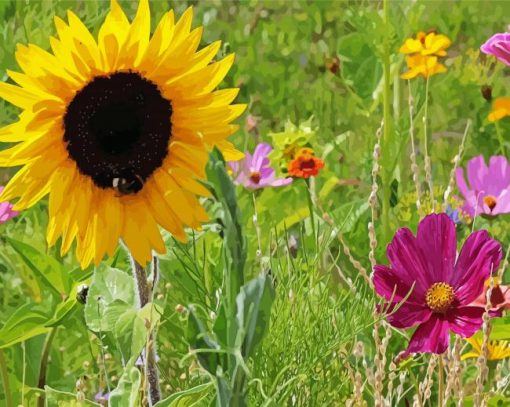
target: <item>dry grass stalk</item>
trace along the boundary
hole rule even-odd
[[[458,152],[453,159],[453,167],[450,174],[449,182],[447,188],[444,193],[443,211],[446,211],[448,204],[448,199],[455,186],[455,173],[459,165],[464,151],[465,143],[469,129],[471,125],[471,121],[472,120],[468,119],[464,132],[463,136]]]
[[[434,381],[433,378],[434,373],[438,360],[438,355],[431,355],[430,361],[427,369],[425,378],[423,382],[419,385],[421,404],[424,405],[426,404],[427,400],[429,400],[431,396],[432,386]]]
[[[480,355],[477,360],[478,375],[476,381],[476,389],[474,397],[474,405],[479,406],[484,404],[483,392],[484,384],[488,374],[488,368],[487,364],[488,358],[488,345],[490,333],[490,317],[489,312],[491,308],[491,303],[490,299],[494,285],[494,278],[490,278],[490,283],[486,293],[486,300],[485,311],[483,315],[483,323],[482,327],[483,337],[482,345]]]
[[[368,225],[369,237],[370,245],[369,258],[372,268],[375,266],[376,262],[375,255],[375,251],[377,247],[377,237],[375,231],[375,217],[377,197],[378,187],[377,179],[380,169],[379,161],[381,154],[381,150],[380,143],[384,124],[382,121],[380,126],[376,132],[376,144],[374,145],[373,156],[372,179],[372,187],[368,202],[371,208],[371,221]]]

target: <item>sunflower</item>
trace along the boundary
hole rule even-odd
[[[67,23],[56,16],[55,21],[58,38],[50,37],[51,53],[31,44],[17,47],[16,58],[22,72],[8,71],[8,76],[20,86],[0,82],[0,97],[22,109],[18,121],[0,129],[0,142],[17,144],[0,152],[0,167],[22,166],[0,195],[2,201],[18,198],[13,210],[25,210],[49,194],[48,244],[53,246],[61,236],[61,254],[67,253],[76,239],[76,254],[83,269],[93,262],[97,265],[106,254],[113,255],[120,237],[138,263],[146,265],[154,251],[164,253],[166,249],[159,228],[163,227],[181,241],[186,241],[185,226],[198,229],[208,216],[196,198],[209,192],[196,180],[204,178],[208,152],[214,146],[218,147],[229,161],[244,157],[226,139],[238,129],[231,122],[242,114],[246,105],[231,105],[239,89],[216,90],[235,60],[232,54],[217,62],[211,62],[220,49],[220,40],[197,51],[203,30],[201,26],[191,31],[192,11],[190,7],[176,23],[173,11],[165,13],[151,37],[149,1],[141,0],[131,24],[116,0],[112,0],[109,12],[99,31],[97,41],[78,17],[69,10]]]

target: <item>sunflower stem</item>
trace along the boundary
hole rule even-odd
[[[54,338],[58,327],[54,327],[48,334],[44,343],[43,350],[41,358],[39,374],[37,387],[43,391],[43,394],[39,396],[37,403],[37,407],[44,407],[45,403],[44,388],[45,388],[47,371],[48,364],[51,347]]]
[[[146,349],[145,366],[146,375],[149,386],[149,393],[151,405],[154,405],[161,400],[161,394],[159,382],[159,374],[157,365],[156,336],[154,332],[152,332],[149,337]],[[133,275],[137,289],[140,303],[140,308],[142,308],[148,303],[150,298],[152,298],[156,286],[158,273],[157,268],[157,261],[155,256],[153,260],[153,281],[152,288],[149,284],[145,270],[132,256],[131,258]]]
[[[12,398],[12,394],[10,389],[9,378],[7,368],[6,360],[2,349],[0,349],[0,373],[2,378],[2,382],[4,391],[6,406],[7,407],[12,407],[14,406]]]

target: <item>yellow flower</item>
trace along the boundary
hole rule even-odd
[[[406,56],[406,60],[408,71],[402,74],[401,77],[403,79],[411,79],[420,76],[427,78],[431,76],[439,73],[446,72],[446,67],[442,64],[438,62],[438,58],[435,56],[426,56],[419,54],[415,54]]]
[[[488,341],[488,360],[492,360],[491,361],[504,359],[510,357],[510,343],[507,341]],[[473,347],[471,351],[462,355],[461,359],[464,360],[470,358],[478,358],[481,353],[482,343],[482,339],[476,339],[474,336],[465,340]]]
[[[446,50],[451,44],[451,40],[446,36],[432,32],[427,34],[423,32],[419,32],[415,39],[411,38],[407,39],[404,44],[399,50],[400,53],[407,54],[419,54],[425,56],[435,55],[436,56],[446,56],[447,54]]]
[[[244,111],[245,105],[231,105],[239,89],[215,90],[232,66],[235,55],[229,55],[217,63],[212,61],[220,48],[220,40],[198,51],[203,27],[191,30],[192,12],[190,7],[176,23],[172,10],[163,15],[151,38],[149,0],[141,0],[136,15],[131,24],[116,0],[111,0],[111,8],[99,30],[97,41],[76,15],[68,11],[68,23],[57,17],[55,21],[58,38],[50,37],[51,53],[33,45],[18,45],[16,57],[22,73],[8,71],[9,75],[19,86],[0,82],[0,97],[22,109],[17,122],[0,129],[0,142],[19,144],[0,152],[0,166],[22,166],[2,193],[2,200],[19,197],[14,209],[21,210],[32,206],[49,194],[48,244],[52,245],[61,237],[61,253],[66,254],[76,239],[76,253],[82,267],[99,263],[105,254],[113,255],[120,237],[139,264],[145,265],[151,258],[152,250],[162,254],[166,249],[158,226],[165,228],[178,239],[185,240],[184,226],[199,228],[208,217],[195,195],[208,195],[208,190],[195,180],[204,178],[208,151],[216,145],[230,160],[243,158],[226,139],[239,127],[230,123]]]
[[[488,120],[491,122],[497,121],[507,116],[510,116],[510,97],[501,97],[495,99],[493,103],[492,110],[488,116]]]

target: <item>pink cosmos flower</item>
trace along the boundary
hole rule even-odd
[[[274,169],[270,167],[270,162],[268,156],[273,149],[269,144],[261,143],[256,146],[253,156],[248,152],[245,153],[245,158],[241,161],[233,162],[229,162],[229,166],[233,173],[236,185],[242,185],[248,189],[254,190],[269,187],[275,187],[287,185],[292,182],[292,178],[276,178]]]
[[[508,66],[510,66],[510,33],[509,32],[505,33],[499,33],[494,35],[490,38],[480,47],[481,51],[487,54],[493,55],[499,60]]]
[[[448,348],[450,330],[463,337],[470,337],[481,327],[484,307],[470,305],[484,290],[484,283],[493,270],[497,269],[501,259],[501,248],[499,242],[490,238],[486,230],[473,232],[465,242],[457,259],[456,256],[456,232],[454,222],[445,214],[430,214],[419,223],[416,238],[408,228],[399,229],[386,250],[391,266],[375,265],[373,280],[377,294],[389,301],[389,309],[388,322],[396,328],[408,328],[418,325],[403,356],[418,352],[442,353]]]
[[[501,317],[503,314],[503,310],[510,309],[510,286],[506,285],[500,285],[497,278],[493,278],[495,280],[491,294],[490,299],[491,304],[490,311],[491,316],[496,317]],[[483,307],[485,308],[487,301],[487,292],[489,285],[489,281],[486,281],[485,285],[485,289],[483,292],[471,305]]]
[[[5,222],[18,215],[18,212],[12,210],[13,206],[10,202],[6,201],[4,202],[0,202],[0,224]],[[1,194],[4,188],[3,186],[0,186],[0,194]]]
[[[510,212],[510,167],[507,160],[504,156],[491,156],[489,166],[486,165],[482,155],[470,159],[467,165],[467,176],[469,183],[469,189],[466,183],[464,176],[464,172],[462,168],[456,169],[456,178],[458,187],[465,200],[462,210],[472,217],[481,214],[492,216]]]

